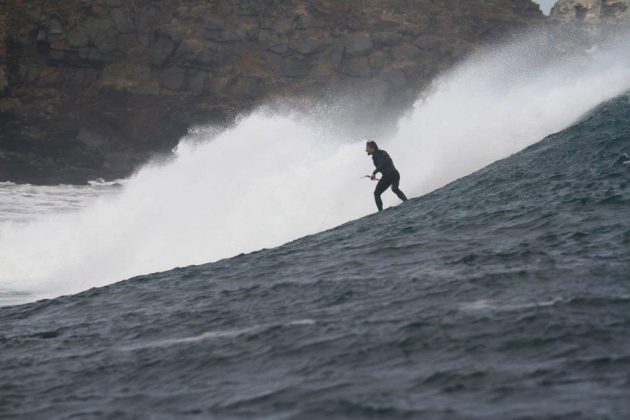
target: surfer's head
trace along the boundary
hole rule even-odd
[[[373,141],[367,141],[366,146],[366,153],[369,155],[371,155],[378,150],[378,145]]]

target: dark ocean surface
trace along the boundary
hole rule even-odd
[[[72,418],[381,418],[480,419],[630,419],[630,166],[622,164],[630,153],[630,96],[624,96],[601,106],[569,129],[430,194],[391,209],[279,247],[208,264],[147,275],[75,295],[0,309],[0,418]]]

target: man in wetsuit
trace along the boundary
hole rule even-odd
[[[403,192],[399,189],[400,175],[396,169],[391,158],[386,151],[380,150],[374,141],[368,141],[366,145],[366,150],[367,154],[372,156],[373,161],[376,168],[371,176],[371,180],[375,180],[376,174],[380,172],[382,175],[375,189],[374,194],[375,199],[378,210],[382,212],[383,206],[382,201],[380,196],[385,190],[391,186],[394,193],[403,201],[407,201],[407,198]]]

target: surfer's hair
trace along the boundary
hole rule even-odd
[[[379,150],[378,145],[373,141],[367,141],[366,145],[374,150]]]

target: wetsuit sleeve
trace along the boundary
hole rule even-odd
[[[372,174],[374,177],[377,173],[382,172],[382,168],[383,164],[384,163],[382,159],[380,159],[380,154],[379,156],[378,151],[373,157],[373,162],[376,167]]]
[[[374,162],[374,166],[376,166],[376,168],[372,174],[373,175],[375,175],[380,172],[382,175],[384,169],[387,164],[387,160],[385,156],[385,153],[379,150],[372,157],[372,161]]]

